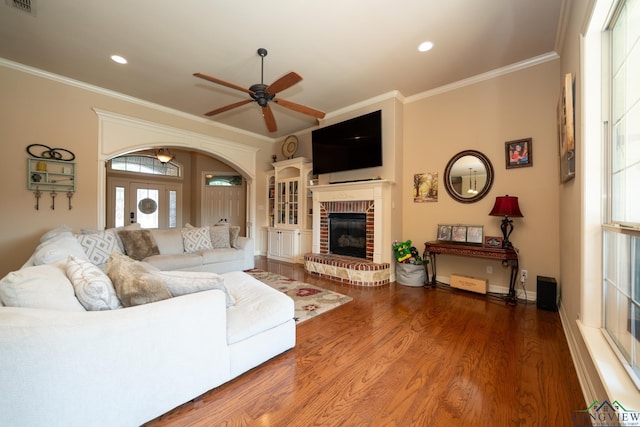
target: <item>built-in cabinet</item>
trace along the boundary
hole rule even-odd
[[[303,254],[311,251],[312,199],[309,185],[312,179],[312,164],[308,159],[300,157],[273,163],[274,168],[272,172],[267,173],[267,187],[266,191],[268,215],[268,242],[267,257],[289,262],[303,262]]]

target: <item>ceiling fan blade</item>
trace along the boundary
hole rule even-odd
[[[249,103],[254,101],[252,99],[249,99],[241,101],[213,110],[204,114],[207,116],[212,116],[241,106]]]
[[[273,132],[277,131],[277,127],[273,113],[268,104],[267,106],[263,107],[262,106],[262,111],[263,115],[267,128],[269,132]]]
[[[211,82],[225,86],[234,89],[248,93],[253,94],[254,92],[248,89],[226,81],[217,78],[203,73],[194,73],[193,75],[200,78],[207,80]]]
[[[291,72],[280,78],[267,87],[265,91],[270,94],[273,95],[288,88],[301,81],[302,81],[302,77],[295,72]]]
[[[274,99],[273,101],[284,107],[300,113],[308,115],[316,118],[321,119],[325,117],[325,113],[321,111],[313,109],[309,107],[289,101],[282,99]]]

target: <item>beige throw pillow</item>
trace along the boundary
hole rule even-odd
[[[209,227],[210,233],[211,243],[213,248],[231,248],[230,239],[230,233],[228,225],[217,225]]]
[[[134,260],[122,254],[113,253],[110,258],[107,267],[107,274],[113,283],[117,295],[123,306],[127,307],[149,303],[171,298],[170,293],[160,280],[152,278],[149,274],[150,270],[142,263]]]

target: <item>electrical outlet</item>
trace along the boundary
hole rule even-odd
[[[493,274],[493,267],[491,266],[487,266],[486,269],[486,273],[489,274]]]
[[[522,271],[521,269],[521,274],[520,279],[521,277],[521,282],[524,283],[528,278],[528,271],[523,269]]]

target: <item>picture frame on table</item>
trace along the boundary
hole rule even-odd
[[[483,226],[467,226],[466,242],[474,244],[483,244]]]
[[[467,241],[467,226],[452,226],[452,228],[451,241],[463,243]]]
[[[451,241],[452,226],[450,225],[438,225],[437,240],[440,241]]]
[[[503,237],[495,236],[485,236],[484,239],[484,247],[487,248],[502,249],[503,243]]]
[[[507,141],[505,144],[505,153],[506,169],[529,167],[533,165],[532,156],[532,138],[527,138],[511,141]]]

